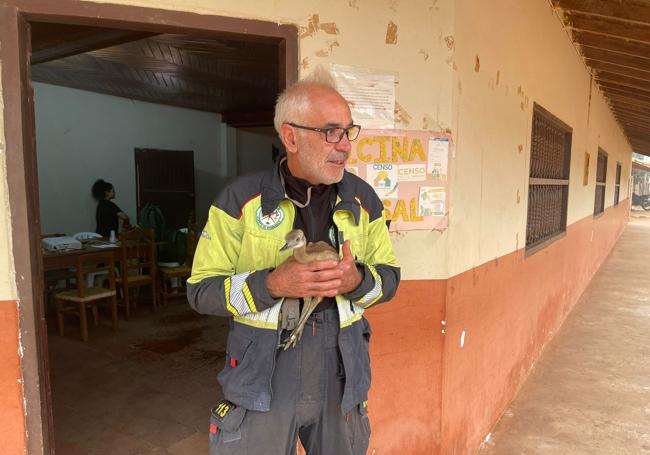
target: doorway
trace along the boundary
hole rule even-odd
[[[54,453],[54,438],[49,380],[47,323],[44,310],[42,260],[40,249],[41,224],[40,219],[34,104],[29,63],[32,50],[31,23],[64,24],[79,27],[96,27],[118,32],[111,39],[120,41],[119,34],[129,33],[190,35],[211,38],[239,36],[251,40],[266,40],[277,45],[279,58],[278,90],[295,81],[297,76],[297,29],[293,26],[264,22],[137,7],[82,3],[71,0],[44,2],[32,0],[7,0],[0,9],[0,56],[2,63],[2,83],[5,111],[12,114],[4,116],[13,246],[16,275],[26,277],[16,282],[20,297],[21,338],[24,354],[22,362],[26,411],[27,449],[29,453]],[[232,112],[229,121],[244,126],[259,126],[258,120],[252,119],[249,112]],[[60,55],[76,52],[64,42],[52,45]],[[80,40],[94,47],[92,39]]]

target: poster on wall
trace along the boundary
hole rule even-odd
[[[450,143],[450,134],[440,133],[394,130],[362,130],[358,139],[352,143],[351,155],[346,164],[346,169],[368,182],[383,202],[386,218],[391,221],[390,231],[445,229],[448,224],[448,206],[447,202],[448,190],[448,170]]]

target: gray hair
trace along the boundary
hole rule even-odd
[[[320,65],[318,65],[309,76],[295,83],[289,87],[278,97],[275,108],[274,123],[275,129],[279,135],[281,126],[285,123],[295,121],[308,113],[310,109],[310,89],[317,88],[328,88],[336,91],[336,82],[332,74]]]

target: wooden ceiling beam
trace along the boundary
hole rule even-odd
[[[650,156],[650,143],[644,142],[630,141],[633,151],[647,156]]]
[[[641,136],[633,134],[628,138],[632,141],[634,141],[638,143],[645,143],[649,145],[650,145],[650,139],[648,139],[648,136]]]
[[[650,82],[648,81],[633,78],[626,76],[612,74],[604,71],[599,71],[595,77],[597,81],[602,81],[645,91],[650,92]]]
[[[632,77],[636,79],[650,81],[650,63],[648,66],[648,70],[641,70],[615,64],[595,60],[589,59],[585,59],[587,65],[599,71],[605,71],[614,74]]]
[[[634,105],[625,103],[612,103],[615,110],[622,112],[636,113],[642,115],[648,116],[650,119],[650,108],[645,106]]]
[[[637,99],[618,95],[606,95],[610,102],[614,106],[629,106],[642,107],[650,109],[650,100]]]
[[[209,54],[213,56],[218,56],[219,61],[227,61],[239,63],[270,64],[277,66],[278,51],[275,45],[261,43],[252,45],[254,43],[244,42],[240,40],[214,39],[209,40],[181,35],[159,35],[149,41],[199,54]]]
[[[644,134],[646,132],[650,132],[650,123],[646,121],[637,119],[621,113],[615,113],[615,117],[620,121],[622,125],[624,125],[628,128],[638,129]]]
[[[208,63],[201,65],[197,63],[193,64],[178,65],[171,60],[139,54],[135,52],[125,52],[120,48],[109,48],[95,51],[85,57],[100,59],[111,64],[172,75],[191,81],[205,84],[216,85],[231,90],[243,90],[248,91],[255,88],[268,89],[274,88],[278,84],[273,77],[266,78],[256,74],[253,76],[245,77],[232,70],[235,66],[229,68],[225,66],[212,68]],[[275,74],[271,70],[269,74]]]
[[[581,46],[581,52],[584,58],[604,62],[611,63],[632,68],[643,70],[647,69],[650,64],[650,54],[644,58],[607,50],[593,48],[586,46]]]
[[[606,96],[619,96],[629,98],[636,99],[643,102],[650,102],[650,93],[646,92],[638,91],[631,89],[626,90],[626,89],[619,86],[614,86],[610,84],[605,85],[601,82],[600,88]]]
[[[620,113],[615,113],[615,116],[619,121],[627,130],[632,130],[628,132],[631,135],[635,133],[645,134],[650,131],[650,125],[647,121],[635,119]]]
[[[620,105],[614,107],[615,112],[620,115],[625,115],[631,118],[636,118],[642,121],[650,122],[650,112],[646,109],[638,109]]]
[[[570,13],[572,12],[586,14],[602,16],[635,22],[643,22],[650,23],[650,11],[646,0],[626,0],[624,5],[616,1],[590,0],[553,0],[554,6],[558,7]]]
[[[650,98],[650,91],[646,91],[629,87],[622,86],[618,84],[605,81],[598,81],[599,85],[604,92],[611,93],[638,98],[644,100]]]
[[[151,97],[149,101],[155,103],[163,102],[167,104],[175,100],[194,99],[199,98],[216,106],[207,110],[213,112],[219,112],[226,109],[229,105],[240,103],[246,100],[251,103],[255,99],[244,92],[226,92],[220,93],[194,92],[187,90],[181,90],[177,88],[133,78],[124,77],[117,77],[111,74],[88,71],[57,71],[55,75],[47,74],[47,68],[41,67],[34,67],[32,77],[35,81],[71,87],[75,87],[84,90],[103,93],[100,89],[105,86],[118,86],[122,88],[121,94],[117,95],[132,98],[137,97],[146,100],[146,96],[137,94],[147,93]],[[183,107],[187,107],[187,103],[183,103]]]
[[[37,24],[35,29],[39,46],[31,71],[35,81],[155,103],[172,105],[219,113],[228,112],[232,123],[239,125],[265,126],[272,125],[272,112],[280,83],[278,67],[281,53],[277,42],[258,37],[249,40],[233,35],[214,37],[145,34],[150,38],[105,47],[106,40],[135,36],[130,32],[83,26],[70,28],[66,25]]]
[[[122,30],[100,29],[93,27],[74,27],[72,32],[53,38],[49,37],[49,33],[61,33],[59,24],[44,24],[48,27],[37,27],[33,34],[33,39],[37,40],[33,48],[30,63],[34,65],[64,58],[104,48],[144,39],[156,35],[151,33]],[[67,37],[65,41],[60,41],[63,37]]]
[[[230,126],[237,128],[246,127],[273,126],[274,110],[254,110],[256,111],[224,112],[222,114],[222,121]]]
[[[618,37],[612,37],[599,34],[594,32],[588,31],[573,30],[573,40],[584,47],[599,49],[640,57],[647,57],[650,53],[650,44],[633,41]]]
[[[565,12],[565,19],[569,28],[579,30],[595,32],[607,36],[616,37],[620,37],[645,43],[650,43],[650,27],[647,20],[646,23],[642,20],[631,23],[624,20],[602,16],[586,15],[579,12]]]

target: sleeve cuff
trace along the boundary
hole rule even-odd
[[[360,284],[353,290],[343,295],[346,297],[346,298],[354,302],[359,300],[374,288],[374,279],[372,275],[365,264],[360,263],[356,263],[357,270],[358,270],[362,277]]]
[[[247,277],[246,282],[251,292],[257,312],[263,311],[271,307],[277,303],[279,299],[276,299],[271,296],[266,285],[266,278],[272,269],[268,268],[253,272]]]

